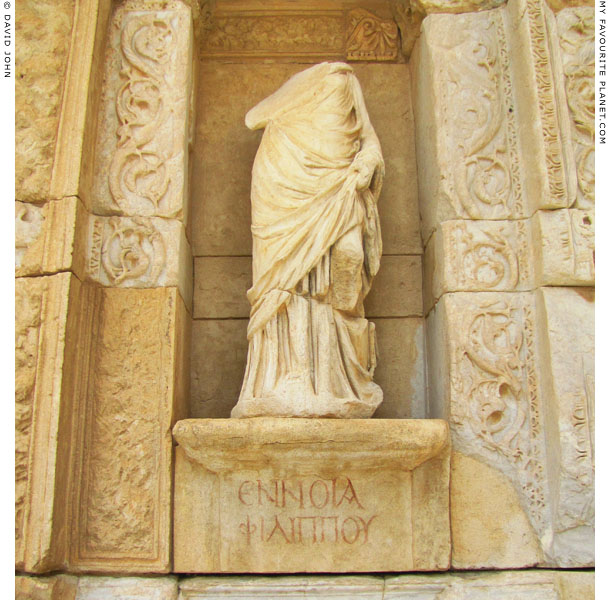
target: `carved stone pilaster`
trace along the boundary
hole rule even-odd
[[[144,3],[129,2],[115,10],[106,61],[105,84],[99,118],[93,198],[93,212],[97,214],[119,214],[133,216],[158,216],[178,218],[186,222],[187,204],[189,121],[192,78],[192,26],[190,9],[180,2]]]

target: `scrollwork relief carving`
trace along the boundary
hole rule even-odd
[[[213,27],[206,34],[202,47],[203,54],[214,56],[222,55],[235,56],[276,54],[281,55],[308,54],[341,56],[345,46],[344,18],[341,13],[332,14],[287,16],[281,14],[270,16],[218,16],[213,21]]]
[[[469,448],[500,468],[519,486],[534,527],[540,536],[549,525],[546,513],[546,481],[539,401],[538,382],[534,364],[534,334],[533,311],[527,299],[514,301],[496,298],[482,302],[479,308],[472,307],[459,311],[465,323],[454,349],[451,380],[453,403],[451,419],[460,436],[471,440]]]
[[[445,82],[446,97],[452,100],[447,106],[447,121],[452,124],[453,147],[457,149],[454,171],[455,198],[454,207],[458,215],[481,219],[498,219],[522,215],[521,179],[512,106],[512,91],[503,21],[499,13],[460,16],[460,35],[451,47],[447,44],[448,55],[442,71]]]
[[[163,238],[150,219],[140,218],[126,218],[112,217],[110,218],[99,218],[94,221],[91,232],[91,246],[89,262],[89,272],[91,277],[111,285],[119,285],[130,280],[152,285],[158,283],[166,261],[166,250]]]
[[[595,118],[594,85],[595,81],[594,34],[594,9],[587,7],[562,10],[557,19],[563,62],[563,67],[567,97],[573,124],[572,138],[576,153],[577,173],[580,194],[578,205],[587,208],[592,207],[594,202],[595,181],[594,136]]]
[[[347,39],[347,60],[393,60],[397,57],[399,41],[397,24],[391,20],[382,20],[370,12],[364,9],[355,9],[349,12],[349,19],[351,30]]]
[[[499,231],[495,231],[490,228],[477,230],[479,234],[476,238],[464,223],[460,223],[455,232],[456,253],[454,258],[459,280],[459,289],[478,289],[482,290],[505,289],[515,289],[519,280],[519,264],[515,253],[508,238]]]
[[[121,76],[126,80],[117,93],[116,110],[119,121],[117,147],[110,166],[109,181],[110,192],[117,205],[122,208],[128,206],[130,200],[139,203],[146,200],[151,206],[151,212],[157,213],[167,192],[170,178],[167,166],[167,149],[157,135],[161,124],[170,117],[165,91],[164,72],[175,43],[175,34],[171,23],[150,15],[130,19],[124,27],[121,37],[121,48],[124,60]]]

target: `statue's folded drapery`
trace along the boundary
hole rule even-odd
[[[370,416],[382,399],[381,389],[371,380],[376,361],[374,326],[364,318],[363,300],[379,267],[381,244],[377,203],[384,170],[379,143],[368,118],[359,84],[348,64],[324,62],[298,74],[248,113],[245,124],[252,129],[265,128],[252,173],[253,286],[247,293],[252,307],[248,330],[249,348],[248,363],[239,402],[232,414],[237,417],[270,414],[278,416]]]

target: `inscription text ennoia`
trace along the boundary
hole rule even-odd
[[[243,480],[236,488],[236,495],[240,506],[247,507],[247,512],[238,525],[248,544],[257,541],[266,543],[275,541],[290,544],[307,544],[330,543],[347,544],[368,543],[371,525],[377,516],[367,514],[351,479],[346,476],[330,479],[317,479],[307,480],[299,479]]]

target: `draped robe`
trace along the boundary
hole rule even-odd
[[[370,417],[383,398],[381,389],[372,381],[377,358],[374,325],[364,318],[363,300],[379,267],[381,243],[377,202],[385,169],[379,143],[368,118],[360,86],[350,66],[342,63],[321,63],[294,76],[275,93],[258,104],[246,115],[246,125],[252,129],[265,128],[252,170],[253,284],[247,294],[251,307],[248,331],[249,347],[246,371],[238,404],[231,416],[305,416]],[[367,186],[358,179],[363,168],[373,173]]]

